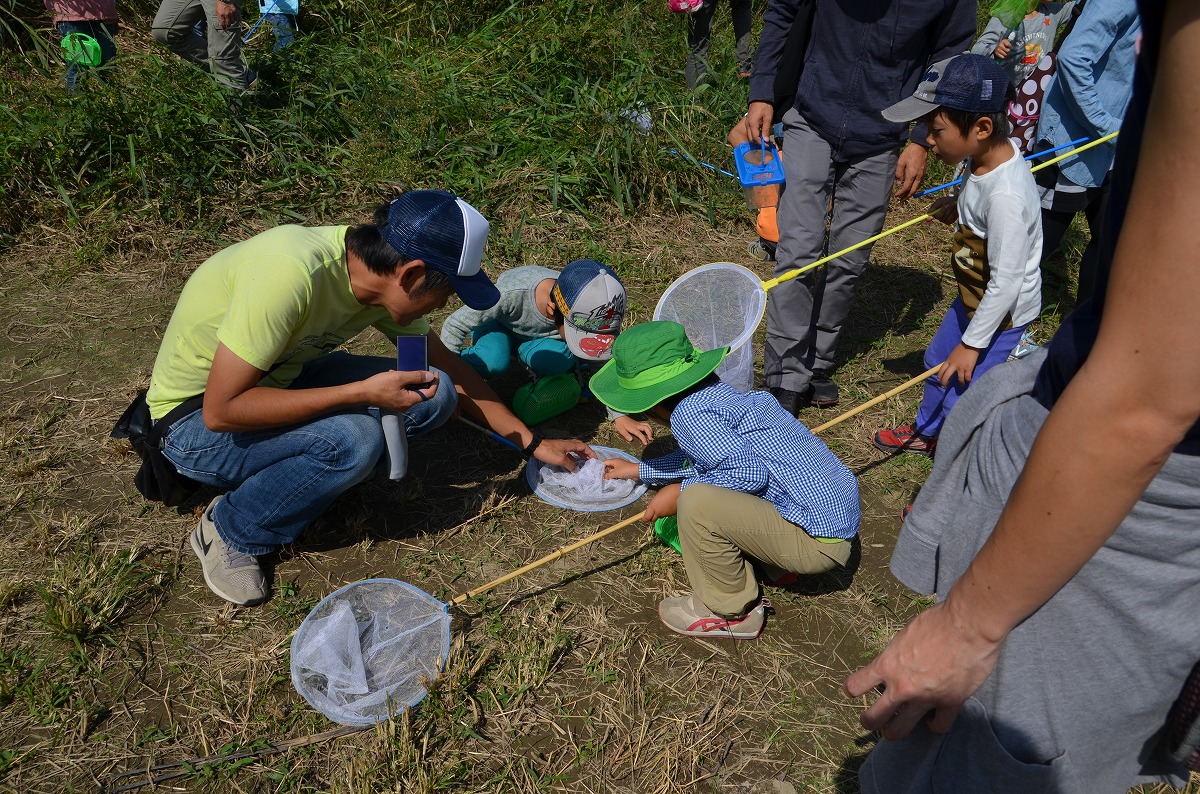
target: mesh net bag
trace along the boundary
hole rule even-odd
[[[603,460],[618,458],[638,462],[635,457],[620,450],[599,446],[592,446],[599,458],[585,461],[574,474],[562,468],[531,460],[526,470],[527,482],[539,498],[550,504],[583,512],[597,512],[618,509],[635,501],[645,493],[647,487],[638,481],[628,480],[603,480]]]
[[[344,586],[319,602],[302,623],[291,643],[291,673],[294,686],[306,701],[330,719],[346,726],[376,723],[422,701],[430,685],[444,667],[450,645],[450,618],[446,604],[421,590],[403,582],[389,579],[370,579]]]
[[[728,346],[731,350],[716,371],[723,381],[742,391],[751,390],[753,383],[753,351],[749,342],[762,318],[766,305],[766,293],[759,277],[745,267],[731,263],[712,263],[697,268],[685,274],[668,287],[655,308],[653,319],[674,321],[683,325],[691,342],[699,349],[706,351]]]

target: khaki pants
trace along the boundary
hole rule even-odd
[[[705,484],[692,484],[682,491],[678,503],[678,521],[681,546],[689,581],[696,596],[716,614],[731,617],[743,615],[759,595],[759,586],[749,556],[775,567],[802,574],[818,574],[846,564],[851,552],[851,542],[823,543],[813,538],[802,528],[785,520],[772,503],[756,496]]]
[[[247,87],[248,72],[241,58],[241,0],[234,0],[238,11],[237,21],[226,30],[217,26],[216,0],[163,0],[152,23],[152,33],[155,39],[181,57],[210,73],[226,88],[243,89]],[[205,37],[198,36],[193,29],[195,22],[205,20]]]

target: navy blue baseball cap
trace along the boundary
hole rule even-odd
[[[893,122],[910,122],[922,117],[940,107],[944,107],[967,112],[992,113],[1006,110],[1006,98],[1011,82],[1006,72],[992,58],[974,54],[961,54],[934,64],[926,72],[913,95],[883,110],[882,117]]]
[[[398,253],[407,258],[424,262],[425,266],[448,276],[454,290],[466,305],[473,309],[485,310],[499,302],[500,293],[480,265],[490,226],[488,221],[468,203],[448,192],[439,190],[416,190],[405,193],[390,203],[386,223],[377,226],[381,235]]]

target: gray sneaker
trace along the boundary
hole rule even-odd
[[[776,253],[776,247],[760,239],[755,240],[748,244],[747,249],[748,253],[755,258],[765,262],[771,262],[775,261]]]
[[[190,539],[192,549],[201,562],[204,578],[210,590],[222,598],[235,604],[248,606],[263,603],[269,596],[269,590],[262,571],[255,557],[232,549],[222,540],[211,517],[211,512],[221,497],[217,496],[209,503]]]
[[[741,618],[727,618],[716,615],[693,595],[663,599],[658,608],[660,619],[667,628],[682,635],[718,639],[723,638],[749,640],[757,638],[763,629],[767,602],[761,600]]]

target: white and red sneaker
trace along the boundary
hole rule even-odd
[[[720,639],[756,639],[764,628],[766,607],[770,605],[763,599],[743,616],[738,618],[727,618],[716,615],[693,595],[665,599],[661,601],[658,608],[660,619],[667,628],[682,635]]]

